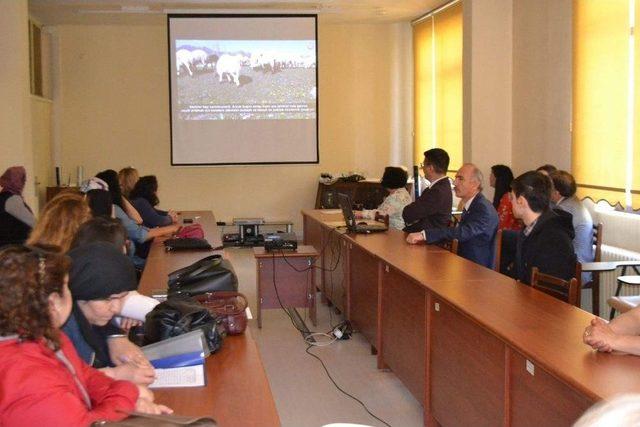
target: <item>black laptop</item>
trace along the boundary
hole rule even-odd
[[[348,195],[339,193],[337,195],[339,204],[342,210],[344,218],[348,231],[350,232],[367,234],[375,232],[383,232],[388,230],[388,227],[384,224],[380,223],[372,224],[358,224],[353,213],[351,199]]]

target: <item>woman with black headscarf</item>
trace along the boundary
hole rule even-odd
[[[499,229],[504,230],[520,230],[523,226],[522,222],[513,215],[510,197],[510,185],[514,178],[512,171],[508,166],[499,164],[491,167],[490,181],[490,185],[495,188],[493,204],[498,213],[499,219]]]
[[[109,242],[95,242],[72,249],[68,254],[73,261],[69,275],[69,286],[73,299],[73,312],[62,329],[70,337],[80,357],[95,368],[104,368],[104,372],[113,378],[133,381],[139,384],[150,384],[154,379],[153,369],[140,350],[123,335],[121,330],[111,323],[112,318],[120,312],[123,301],[129,292],[137,288],[135,269],[129,258]]]

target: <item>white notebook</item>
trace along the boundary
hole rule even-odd
[[[193,366],[165,369],[155,369],[156,379],[149,387],[154,388],[192,387],[204,386],[205,382],[204,365],[197,365]]]

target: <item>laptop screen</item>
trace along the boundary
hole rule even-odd
[[[355,216],[352,209],[351,198],[346,194],[338,193],[337,195],[338,199],[338,203],[342,210],[344,219],[348,229],[352,229],[356,224],[355,220]]]

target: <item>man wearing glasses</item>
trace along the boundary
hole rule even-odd
[[[451,184],[446,174],[449,164],[449,156],[445,150],[438,148],[434,148],[424,152],[424,162],[422,166],[425,177],[432,184],[424,190],[418,199],[404,208],[402,215],[406,226],[403,231],[410,232],[415,232],[430,228],[443,228],[447,227],[451,218],[452,200]]]

